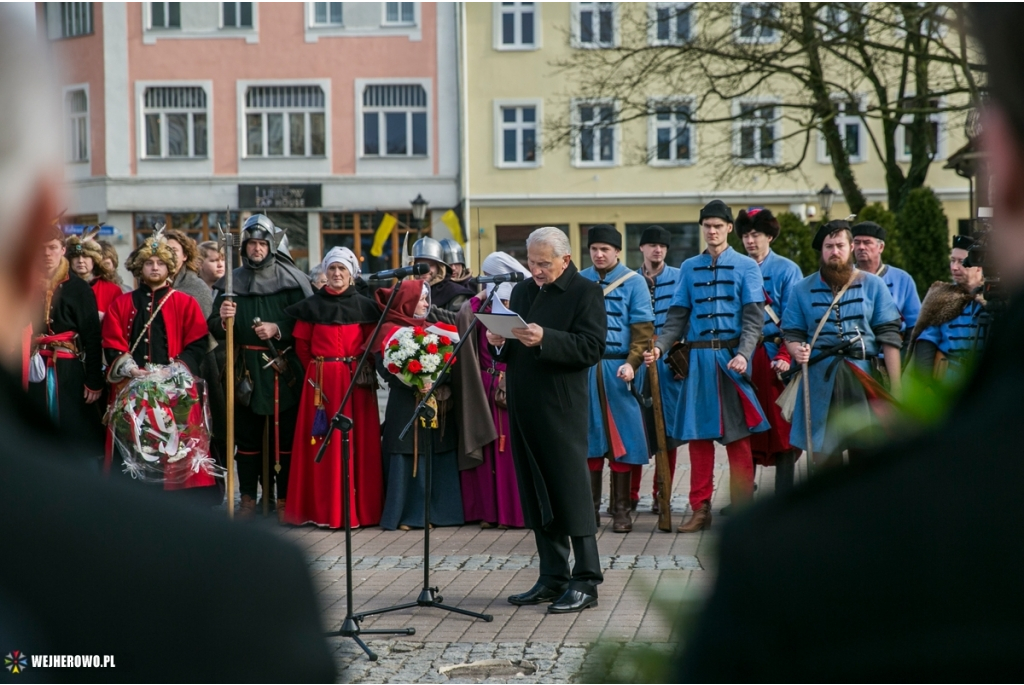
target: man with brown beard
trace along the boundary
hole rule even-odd
[[[816,463],[841,464],[847,440],[833,427],[831,419],[840,410],[858,415],[861,426],[873,423],[871,400],[889,396],[871,376],[871,360],[882,351],[894,394],[900,391],[901,318],[886,284],[878,276],[856,269],[852,260],[852,237],[849,222],[836,220],[822,225],[812,244],[820,253],[821,269],[795,285],[786,303],[781,326],[784,339],[795,364],[807,364],[811,358],[842,343],[861,338],[856,343],[809,365],[811,430]],[[790,437],[791,445],[808,450],[802,387],[797,396]]]

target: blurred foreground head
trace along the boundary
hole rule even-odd
[[[40,311],[40,253],[48,228],[61,209],[62,142],[57,81],[52,70],[49,57],[32,24],[18,8],[0,3],[0,243],[5,246],[0,252],[0,321],[26,323]],[[16,370],[20,326],[0,326],[0,361]]]
[[[982,121],[982,146],[988,156],[995,229],[991,237],[992,245],[990,251],[1005,284],[1013,290],[1020,291],[1024,285],[1024,82],[1020,79],[1024,71],[1024,51],[1020,44],[1020,27],[1024,25],[1024,5],[1017,3],[979,3],[970,6],[973,34],[983,48],[991,99],[985,109]]]

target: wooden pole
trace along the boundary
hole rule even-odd
[[[658,363],[656,362],[647,367],[647,377],[650,385],[656,437],[657,451],[655,457],[659,509],[658,524],[659,531],[671,532],[672,524],[672,518],[670,506],[672,483],[670,467],[668,459],[664,417],[660,391],[660,380],[658,374]],[[650,340],[649,350],[653,351],[657,335]]]
[[[814,458],[813,436],[809,376],[809,365],[805,362],[802,366],[801,383],[802,383],[806,441],[807,464],[808,476],[812,475],[814,466],[813,462]]]
[[[226,385],[226,467],[227,471],[226,482],[226,500],[229,520],[234,518],[235,466],[235,428],[234,415],[235,395],[234,372],[234,317],[229,317],[224,322],[226,337],[226,367],[225,371]],[[233,258],[234,239],[230,227],[230,213],[228,213],[229,228],[226,232],[219,226],[220,236],[225,247],[225,281],[226,285],[225,300],[233,300]]]

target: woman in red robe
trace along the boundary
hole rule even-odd
[[[305,370],[293,449],[285,516],[286,523],[298,525],[309,523],[335,528],[343,527],[342,507],[341,432],[334,434],[322,461],[318,464],[313,461],[326,435],[327,424],[336,412],[351,383],[357,383],[345,412],[354,422],[350,437],[350,521],[353,528],[375,525],[380,522],[383,503],[383,483],[380,422],[375,386],[376,375],[371,364],[354,379],[356,365],[381,313],[372,301],[356,292],[354,279],[359,273],[359,261],[349,249],[335,247],[327,254],[322,264],[328,279],[327,285],[310,297],[285,311],[297,320],[293,331],[298,356]]]
[[[81,278],[90,284],[96,297],[100,320],[102,321],[111,303],[124,292],[116,282],[116,272],[110,270],[105,264],[101,246],[93,237],[98,231],[85,231],[82,237],[74,236],[69,237],[66,242],[66,253],[71,270]]]

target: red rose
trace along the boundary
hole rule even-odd
[[[397,349],[401,346],[397,340],[392,340],[392,341],[389,346],[392,349]]]
[[[438,351],[438,346],[432,343],[427,345],[426,349],[429,354],[436,354]]]
[[[399,373],[400,372],[400,368],[396,365],[393,363],[389,363],[387,368],[390,373],[395,374]]]
[[[450,360],[452,356],[452,352],[446,352],[443,357],[443,362],[446,363]]]
[[[411,373],[416,374],[422,371],[422,365],[418,360],[414,359],[408,362],[407,366],[407,370]]]
[[[425,336],[426,332],[424,328],[418,326],[414,327],[413,332],[415,336]]]
[[[444,346],[449,346],[453,343],[452,342],[450,338],[446,336],[440,336],[439,340],[441,345]]]

